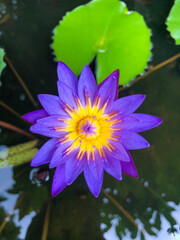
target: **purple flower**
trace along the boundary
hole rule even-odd
[[[100,192],[103,180],[103,173],[105,171],[117,179],[122,181],[122,172],[133,177],[138,177],[137,171],[130,154],[128,150],[145,148],[150,146],[148,142],[141,136],[137,133],[150,129],[159,125],[162,121],[158,118],[154,116],[134,112],[142,103],[145,99],[145,95],[133,95],[117,99],[118,95],[119,71],[117,70],[108,76],[101,84],[97,86],[96,81],[89,67],[85,66],[78,80],[72,71],[63,63],[59,62],[57,70],[59,80],[57,83],[59,96],[44,94],[38,96],[43,109],[25,114],[23,118],[33,124],[30,129],[32,132],[52,138],[44,144],[32,160],[31,166],[36,167],[40,165],[49,163],[49,168],[56,168],[52,186],[52,196],[55,196],[63,190],[66,186],[71,184],[84,170],[84,176],[88,186],[93,195],[97,197]]]

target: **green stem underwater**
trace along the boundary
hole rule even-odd
[[[18,112],[17,112],[12,108],[2,101],[0,99],[0,106],[2,106],[3,107],[14,115],[24,122],[28,123],[28,122],[24,120]]]
[[[128,85],[129,86],[125,86],[119,87],[118,93],[119,92],[120,92],[128,88],[129,88],[140,80],[144,78],[153,72],[159,69],[172,62],[179,58],[180,58],[180,53],[177,54],[170,58],[160,63],[148,70],[147,71],[144,75],[136,77],[137,78]]]
[[[27,137],[31,139],[37,139],[35,136],[29,133],[24,130],[17,127],[13,125],[3,121],[0,121],[0,126],[11,130],[16,132]]]
[[[36,109],[37,109],[37,105],[32,95],[24,82],[19,74],[16,70],[9,58],[8,58],[6,54],[5,53],[4,59],[14,74],[21,85],[26,93],[28,97]]]
[[[47,204],[47,207],[45,215],[44,223],[43,227],[42,236],[41,240],[47,240],[48,233],[49,221],[51,209],[52,201],[50,198]]]
[[[127,219],[129,219],[134,226],[141,231],[143,235],[145,234],[145,230],[140,228],[138,224],[132,216],[119,204],[121,203],[119,203],[107,192],[102,188],[102,190],[101,190],[104,195],[120,210],[124,215]]]

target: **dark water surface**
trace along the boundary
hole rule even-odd
[[[105,173],[103,187],[107,193],[101,193],[98,199],[94,198],[87,188],[82,175],[71,186],[66,188],[60,195],[52,199],[50,193],[53,173],[44,168],[44,173],[50,176],[41,183],[33,180],[34,170],[27,164],[16,167],[0,168],[0,230],[3,222],[9,213],[12,213],[0,236],[0,240],[17,240],[21,239],[30,240],[44,240],[43,235],[48,228],[47,240],[98,240],[102,239],[111,240],[145,239],[150,240],[161,239],[165,240],[174,239],[180,239],[179,231],[180,221],[180,161],[179,157],[180,147],[180,109],[179,105],[180,99],[180,61],[178,60],[156,71],[127,90],[121,92],[120,96],[139,93],[148,95],[139,111],[160,117],[165,122],[159,127],[142,134],[151,144],[150,149],[131,151],[140,178],[137,180],[124,175],[122,183]],[[88,1],[77,0],[0,0],[0,45],[4,49],[36,100],[39,93],[57,94],[56,85],[56,64],[53,59],[50,47],[52,30],[66,12]],[[180,52],[180,47],[175,46],[167,31],[164,23],[172,4],[171,0],[131,0],[125,1],[131,10],[136,10],[143,14],[148,25],[152,29],[153,55],[152,66]],[[1,76],[0,99],[5,102],[21,114],[35,110],[11,70],[7,67]],[[0,127],[0,145],[12,146],[27,141],[26,137]],[[0,107],[0,119],[24,129],[28,131],[28,126],[6,110]],[[5,21],[1,22],[5,15]]]

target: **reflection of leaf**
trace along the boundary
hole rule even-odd
[[[90,63],[97,54],[97,81],[99,83],[113,71],[119,68],[121,72],[120,85],[126,84],[137,75],[143,72],[150,57],[150,49],[151,45],[150,38],[150,31],[147,27],[141,15],[136,12],[129,12],[124,3],[117,0],[94,0],[88,4],[77,8],[67,14],[54,31],[53,42],[52,46],[57,60],[63,61],[78,75],[81,71],[84,65]]]
[[[21,219],[32,211],[34,211],[38,212],[42,206],[42,204],[46,201],[48,196],[48,192],[45,186],[39,186],[33,185],[25,191],[23,193],[23,199],[21,203],[18,208],[19,210],[19,219]],[[19,199],[21,196],[20,194],[20,196]],[[33,194],[33,198],[32,196]]]
[[[4,58],[4,54],[5,54],[3,49],[1,47],[0,49],[0,76],[2,71],[4,69],[6,65],[6,64],[3,59]]]
[[[0,239],[3,240],[21,240],[18,237],[18,236],[20,232],[20,227],[17,227],[14,223],[12,219],[12,217],[7,223],[5,227],[2,232],[1,234],[0,232]],[[6,214],[3,208],[0,208],[0,226],[1,224],[5,219],[6,217]]]
[[[38,149],[34,147],[37,145],[38,141],[36,140],[32,141],[30,141],[26,143],[17,145],[15,146],[10,147],[6,149],[7,153],[7,156],[4,158],[0,158],[0,167],[7,166],[5,165],[14,166],[18,165],[31,161],[35,154],[37,153]],[[4,149],[0,150],[3,151],[3,150]],[[1,155],[3,155],[2,153]]]
[[[102,240],[103,238],[102,234],[100,230],[100,219],[99,214],[98,207],[100,203],[100,199],[94,198],[91,194],[87,194],[84,190],[84,185],[81,183],[85,181],[80,177],[71,187],[65,190],[57,197],[52,199],[52,202],[47,239],[54,240],[85,240],[83,239],[90,240],[94,239]],[[43,207],[40,213],[36,216],[34,218],[29,228],[25,239],[28,240],[30,239],[37,240],[41,239],[42,231],[46,209]],[[38,228],[38,233],[36,233]]]
[[[167,19],[167,29],[170,31],[171,35],[175,40],[176,44],[180,44],[180,0],[176,0],[173,6]]]
[[[29,178],[31,168],[25,167],[24,165],[17,167],[16,166],[13,170],[14,172],[14,176],[18,175],[23,169],[23,174],[22,174],[17,178],[15,183],[12,189],[11,189],[7,192],[14,194],[20,194],[19,197],[23,196],[23,199],[19,205],[18,208],[20,212],[19,213],[20,219],[24,217],[25,215],[31,213],[29,212],[34,211],[38,212],[41,208],[48,197],[48,189],[45,185],[38,186],[35,184],[33,184]]]
[[[155,229],[160,230],[160,213],[164,215],[164,217],[168,220],[170,224],[175,224],[175,220],[171,216],[171,212],[174,210],[166,204],[167,203],[160,198],[162,197],[157,197],[148,187],[144,187],[144,185],[141,181],[126,177],[123,182],[116,181],[111,177],[106,175],[104,183],[109,188],[111,185],[119,193],[113,196],[113,190],[110,191],[110,195],[126,209],[130,215],[142,222],[145,230],[148,234],[156,236],[157,235]],[[116,226],[116,230],[118,237],[123,239],[123,236],[127,234],[126,228],[131,234],[131,238],[133,239],[137,237],[137,229],[122,212],[121,212],[110,202],[103,204],[102,209],[102,213],[103,211],[105,216],[100,220],[108,226],[114,218],[118,220],[117,216],[120,216],[118,225]],[[158,212],[157,219],[152,222],[150,220],[155,212]],[[105,228],[105,233],[107,230]],[[131,190],[134,189],[134,191]]]

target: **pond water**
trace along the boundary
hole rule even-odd
[[[123,181],[119,182],[109,175],[105,174],[103,185],[103,190],[97,199],[91,195],[82,176],[55,198],[51,198],[50,190],[52,181],[53,171],[49,172],[45,165],[41,170],[30,168],[29,163],[14,167],[8,167],[0,169],[0,240],[41,240],[71,240],[82,239],[93,240],[98,239],[112,240],[145,239],[150,240],[161,239],[165,240],[174,239],[180,239],[180,163],[179,158],[180,126],[180,96],[179,92],[180,86],[180,61],[176,60],[146,77],[126,90],[120,92],[119,97],[131,94],[147,94],[146,100],[138,111],[158,116],[163,120],[163,124],[159,127],[142,134],[151,144],[150,149],[131,151],[132,155],[140,176],[138,180],[124,175]],[[50,47],[52,30],[66,12],[79,5],[88,2],[83,0],[33,0],[29,1],[19,0],[0,0],[0,46],[4,48],[9,58],[36,100],[39,93],[57,94],[56,85],[56,67]],[[152,29],[153,55],[153,60],[150,64],[155,65],[180,52],[180,47],[176,46],[166,30],[165,21],[172,5],[172,0],[127,0],[126,3],[129,9],[138,11],[143,15],[148,25]],[[21,114],[34,110],[33,106],[19,83],[8,66],[1,75],[0,99]],[[4,128],[0,128],[0,145],[11,146],[28,141],[28,138]],[[4,108],[0,107],[0,119],[28,131],[28,125],[17,118]],[[36,178],[45,179],[40,181]]]

